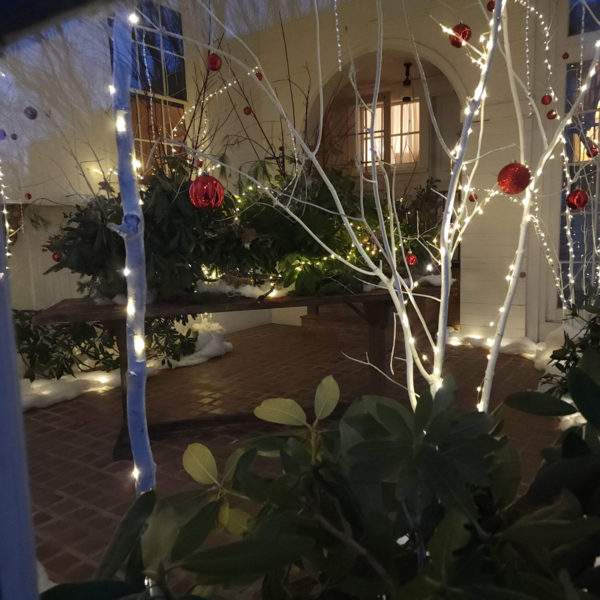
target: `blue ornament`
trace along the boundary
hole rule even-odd
[[[5,139],[7,135],[5,130],[4,129],[0,129],[0,141]]]

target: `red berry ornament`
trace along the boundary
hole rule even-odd
[[[411,267],[416,265],[418,261],[417,256],[411,251],[409,251],[406,256],[406,261],[409,267],[410,265]]]
[[[461,23],[453,27],[453,31],[454,33],[449,36],[450,43],[457,48],[461,48],[464,44],[470,40],[472,32],[470,27],[465,24]]]
[[[555,119],[557,116],[557,114],[555,110],[551,110],[547,112],[547,118],[551,120]]]
[[[470,202],[476,202],[478,198],[477,194],[475,193],[473,193],[469,195],[468,198]]]
[[[541,101],[542,104],[547,106],[548,105],[552,102],[552,97],[550,94],[546,94],[542,96]]]
[[[260,71],[256,71],[255,74],[255,75],[259,81],[262,81],[263,77],[262,73]]]
[[[569,208],[573,210],[579,210],[585,207],[589,201],[589,197],[588,193],[584,190],[580,189],[573,189],[568,195],[566,199],[566,203]]]
[[[586,150],[586,156],[589,158],[593,158],[597,156],[599,152],[599,150],[597,146],[593,145]]]
[[[25,196],[26,199],[29,200],[33,197],[32,196],[30,193],[26,193]]]
[[[490,0],[487,4],[487,9],[489,12],[493,12],[495,8],[495,0]]]
[[[249,106],[245,106],[243,110],[244,114],[248,116],[252,114],[252,110]]]
[[[531,174],[529,170],[526,166],[519,163],[510,163],[501,170],[498,175],[498,185],[504,193],[512,195],[521,193],[529,184],[531,180]]]
[[[224,189],[221,183],[214,177],[207,175],[201,175],[196,178],[190,186],[189,191],[190,200],[194,207],[205,210],[218,208],[223,203],[224,195]]]
[[[222,64],[222,59],[218,54],[214,53],[210,53],[207,58],[207,69],[211,71],[220,71]]]
[[[566,60],[569,58],[569,54],[568,52],[564,52],[562,56],[563,59]]]
[[[54,252],[52,255],[52,257],[53,261],[58,262],[60,261],[60,256],[58,252]]]

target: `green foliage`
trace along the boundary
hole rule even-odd
[[[362,264],[363,260],[356,252],[340,218],[330,190],[320,177],[307,176],[294,184],[292,200],[285,199],[291,181],[280,177],[270,183],[281,195],[281,200],[312,231],[313,235],[273,203],[263,190],[254,186],[240,187],[237,194],[227,194],[221,207],[211,211],[198,210],[189,202],[190,166],[184,159],[170,160],[168,172],[160,170],[144,180],[145,188],[141,193],[145,225],[146,266],[148,286],[161,300],[203,300],[195,291],[195,282],[218,276],[257,283],[269,280],[281,282],[286,287],[294,283],[297,295],[325,295],[361,291],[363,284],[350,268],[326,255],[317,238],[351,263]],[[119,196],[107,184],[102,186],[103,192],[65,216],[65,221],[59,232],[44,245],[44,250],[57,254],[59,261],[46,272],[54,272],[65,268],[81,276],[80,289],[94,296],[112,297],[125,292],[123,240],[113,228],[123,219]],[[435,181],[430,180],[427,185],[406,196],[397,208],[399,221],[409,248],[425,261],[427,255],[422,245],[432,241],[438,232],[440,203],[434,195]],[[361,205],[353,180],[339,171],[329,171],[329,175],[347,215],[361,215]],[[363,201],[366,223],[377,239],[379,235],[379,222],[371,201],[367,198]],[[355,220],[355,232],[374,255],[378,252],[376,243],[365,226]]]
[[[567,373],[580,362],[584,355],[600,364],[600,309],[594,306],[586,305],[583,314],[574,307],[568,319],[581,323],[581,329],[576,336],[572,338],[565,331],[563,345],[552,353],[550,359],[550,366],[557,370],[560,374],[550,373],[543,375],[541,382],[548,386],[548,392],[560,397],[566,393],[568,388]]]
[[[109,371],[119,367],[119,358],[114,334],[101,323],[71,323],[37,326],[33,325],[32,320],[37,311],[13,310],[17,349],[25,365],[24,377],[32,381],[38,378],[59,379],[64,375],[73,375],[80,371]],[[175,327],[177,321],[187,324],[188,316],[176,317],[160,317],[147,322],[146,331],[146,344],[148,358],[161,358],[163,364],[171,366],[171,360],[180,360],[183,356],[193,353],[195,346],[195,336],[188,330],[181,334]]]
[[[141,496],[126,517],[105,558],[100,576],[111,577],[120,569],[129,583],[151,576],[171,599],[169,580],[173,571],[184,570],[193,578],[197,594],[237,598],[242,588],[261,589],[263,599],[371,600],[380,597],[419,600],[508,600],[600,598],[600,568],[594,565],[600,541],[600,440],[590,399],[597,391],[597,384],[579,367],[569,374],[570,389],[577,407],[592,416],[587,426],[565,432],[524,496],[515,498],[520,476],[519,457],[504,437],[497,437],[491,417],[481,413],[458,413],[453,409],[455,389],[450,377],[434,397],[424,392],[414,413],[393,399],[367,395],[347,408],[337,420],[322,421],[337,409],[340,388],[330,375],[321,382],[315,395],[314,418],[291,399],[276,398],[263,401],[255,413],[261,418],[286,428],[253,440],[233,453],[221,471],[209,447],[193,443],[184,453],[183,464],[200,489],[165,497]],[[521,394],[513,402],[535,412],[553,412],[540,407],[540,397]],[[132,555],[144,558],[135,572]],[[565,407],[552,405],[559,413]]]

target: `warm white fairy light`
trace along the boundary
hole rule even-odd
[[[133,12],[128,15],[128,19],[130,23],[134,24],[138,24],[140,20],[139,16],[134,12]]]
[[[131,474],[132,478],[136,481],[138,480],[140,473],[140,472],[137,466],[135,466],[132,471]]]
[[[126,311],[127,311],[127,315],[131,317],[135,316],[136,313],[134,300],[130,297],[128,299]]]
[[[123,110],[119,110],[116,115],[115,124],[116,130],[121,133],[125,132],[127,128],[126,125],[126,112]]]
[[[143,357],[145,348],[145,343],[144,336],[137,333],[134,337],[134,349],[137,356],[139,358]]]
[[[341,72],[342,70],[342,55],[341,40],[339,19],[338,6],[338,0],[333,0],[333,4],[335,20],[336,40],[337,49],[337,53],[338,71]]]
[[[113,84],[109,84],[108,86],[108,90],[110,95],[114,95],[116,93],[116,89]]]

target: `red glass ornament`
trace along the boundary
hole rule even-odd
[[[473,193],[468,196],[469,201],[473,202],[477,201],[478,197],[476,193]]]
[[[557,114],[555,110],[551,110],[547,112],[547,118],[551,120],[555,119],[557,116]]]
[[[214,177],[207,175],[200,175],[190,184],[189,193],[191,203],[197,208],[207,210],[218,208],[223,203],[224,195],[224,189],[221,183]]]
[[[245,106],[243,110],[244,114],[248,116],[252,114],[252,110],[249,106]]]
[[[32,197],[33,196],[29,193],[26,193],[25,196],[26,199],[30,200]]]
[[[260,71],[256,71],[255,74],[258,80],[261,81],[262,81],[263,77],[262,73]]]
[[[222,64],[222,59],[218,54],[214,53],[210,53],[207,58],[207,69],[211,71],[220,71]]]
[[[406,261],[409,267],[410,266],[414,266],[417,264],[418,260],[416,255],[410,251],[409,251],[406,256]]]
[[[579,189],[574,189],[567,195],[566,202],[567,206],[573,210],[578,210],[584,208],[587,204],[589,200],[589,195],[585,190]]]
[[[531,174],[529,170],[526,166],[519,163],[511,163],[502,168],[498,175],[498,185],[504,193],[512,195],[521,193],[529,184],[531,180]]]
[[[464,44],[470,40],[472,32],[470,27],[465,24],[461,23],[453,27],[454,34],[449,35],[449,38],[451,45],[457,48],[461,48]]]
[[[489,12],[493,12],[495,8],[495,0],[490,0],[487,4],[487,9]]]
[[[566,60],[569,58],[569,54],[568,52],[564,52],[562,56],[563,59]]]
[[[544,94],[541,99],[541,103],[544,105],[549,105],[552,101],[552,96],[549,94]]]
[[[593,145],[586,150],[586,156],[589,158],[593,158],[597,156],[599,152],[599,150],[597,146]]]
[[[53,261],[58,262],[60,261],[60,256],[58,252],[54,252],[52,255],[52,257]]]

